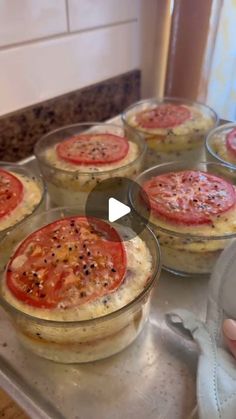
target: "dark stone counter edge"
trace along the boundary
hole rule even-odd
[[[31,106],[1,117],[0,120],[0,160],[15,162],[32,154],[34,145],[43,134],[64,125],[80,122],[93,121],[103,121],[112,117],[122,112],[126,107],[140,99],[140,93],[141,75],[139,70],[132,71],[98,83]]]

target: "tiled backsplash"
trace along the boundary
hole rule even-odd
[[[1,70],[0,85],[0,115],[4,115],[17,110],[88,86],[133,70],[140,67],[140,32],[139,28],[140,14],[140,0],[29,0],[0,0],[0,66]]]
[[[0,47],[9,46],[13,44],[20,44],[23,42],[30,41],[45,37],[61,34],[67,32],[67,20],[64,0],[19,0],[0,0]]]
[[[138,16],[139,12],[139,2],[136,0],[96,0],[92,1],[86,0],[68,0],[68,6],[69,20],[70,30],[73,31],[87,29],[100,26],[100,25],[115,24],[129,20],[136,20]]]
[[[33,146],[40,136],[49,131],[64,125],[78,122],[89,121],[102,121],[118,114],[126,107],[140,98],[140,70],[135,70],[130,72],[83,89],[77,90],[73,92],[41,103],[5,116],[0,117],[0,160],[12,161],[16,161],[30,155],[33,151]]]

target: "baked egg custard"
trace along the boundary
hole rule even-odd
[[[148,147],[148,152],[146,160],[146,167],[150,167],[153,165],[163,161],[168,161],[186,158],[197,159],[202,153],[203,142],[206,135],[217,123],[217,116],[214,111],[204,105],[182,99],[168,98],[162,100],[154,99],[144,100],[133,105],[126,110],[123,114],[123,122],[126,127],[131,127],[141,134],[146,140]]]
[[[20,169],[15,166],[5,165],[0,165],[0,238],[11,228],[33,213],[38,206],[42,203],[44,195],[44,188],[42,182],[34,176],[25,171]]]
[[[41,139],[36,146],[35,151],[42,172],[47,184],[49,193],[51,198],[54,203],[60,206],[69,205],[73,206],[78,205],[82,206],[85,205],[88,193],[104,180],[114,177],[134,178],[141,169],[146,148],[145,142],[137,133],[130,139],[129,135],[125,136],[123,128],[118,126],[106,124],[97,124],[87,123],[63,128],[48,134]]]
[[[236,194],[234,185],[217,174],[218,166],[203,163],[194,169],[187,167],[187,163],[176,162],[157,166],[141,174],[137,180],[142,186],[145,195],[138,197],[131,196],[132,206],[142,213],[142,206],[149,205],[151,210],[150,223],[159,240],[162,251],[163,264],[166,269],[182,275],[189,274],[210,273],[220,253],[225,247],[236,235]]]
[[[218,162],[223,163],[228,166],[221,173],[226,176],[234,183],[236,182],[236,123],[229,123],[220,126],[210,132],[206,140],[206,152],[208,161]]]
[[[106,357],[121,350],[134,340],[141,330],[148,317],[151,288],[160,268],[158,246],[150,230],[146,229],[143,238],[137,236],[129,239],[129,230],[123,231],[121,227],[116,228],[101,219],[76,215],[55,220],[30,234],[18,244],[11,255],[3,274],[1,286],[1,297],[7,310],[19,313],[14,316],[17,332],[23,344],[39,355],[59,362],[84,362]]]

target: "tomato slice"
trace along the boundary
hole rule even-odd
[[[7,215],[17,207],[22,200],[23,196],[23,185],[19,179],[9,172],[8,172],[0,168],[0,219]]]
[[[127,155],[129,148],[129,144],[126,138],[111,134],[105,134],[76,135],[58,144],[56,149],[58,157],[71,163],[84,165],[93,164],[93,165],[100,164],[108,164],[122,160]]]
[[[181,171],[179,172],[172,172],[154,177],[144,183],[143,188],[147,195],[150,203],[152,212],[156,216],[161,217],[171,222],[189,225],[207,224],[212,222],[211,217],[225,212],[231,208],[236,204],[236,194],[233,185],[221,178],[205,172],[197,171]]]
[[[50,224],[34,232],[22,242],[8,264],[6,275],[7,286],[16,298],[29,305],[41,308],[65,308],[77,306],[96,299],[115,291],[122,284],[126,270],[126,252],[118,234],[114,228],[104,221],[92,217],[88,218],[79,216],[62,219]]]
[[[226,145],[229,152],[230,152],[236,156],[236,128],[235,128],[227,134],[226,139]]]
[[[171,128],[177,126],[181,124],[191,117],[191,113],[190,113],[189,109],[181,105],[165,104],[161,104],[156,107],[152,109],[145,110],[141,112],[136,115],[136,120],[139,125],[143,128],[155,129],[156,128]]]

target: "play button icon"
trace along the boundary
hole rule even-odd
[[[131,210],[130,207],[124,204],[118,200],[114,198],[109,198],[108,218],[108,219],[110,222],[114,222],[118,220],[124,216],[130,213]]]
[[[88,195],[86,203],[85,212],[86,216],[100,218],[110,223],[113,227],[117,228],[121,227],[123,232],[124,231],[128,233],[122,235],[122,239],[127,241],[139,234],[146,228],[149,220],[149,211],[148,207],[141,217],[129,204],[129,192],[132,188],[141,199],[145,194],[140,185],[137,183],[127,178],[121,177],[112,177],[107,179],[99,181],[94,188]],[[148,202],[147,196],[144,201]]]

